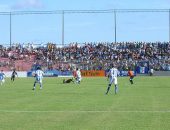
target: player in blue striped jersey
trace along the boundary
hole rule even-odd
[[[1,70],[0,75],[0,83],[2,86],[5,82],[5,77],[6,77],[3,71],[4,70]]]
[[[35,79],[34,86],[33,85],[33,89],[34,91],[36,87],[36,83],[39,83],[40,85],[40,89],[42,89],[42,81],[44,73],[41,69],[42,68],[38,67],[37,70],[36,70],[34,75]]]

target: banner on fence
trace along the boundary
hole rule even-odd
[[[51,70],[46,70],[48,71],[44,71],[44,77],[52,77],[65,76],[71,76],[72,75],[72,71],[65,71]],[[27,73],[27,77],[32,77],[32,73],[36,71],[30,71],[28,72]]]
[[[82,70],[81,73],[82,76],[85,77],[104,77],[105,75],[105,71],[103,70],[90,70],[92,71],[88,70],[90,71]]]
[[[137,73],[140,74],[148,74],[149,72],[149,68],[147,67],[137,67],[136,70]]]
[[[128,76],[128,71],[119,71],[119,76]],[[134,75],[135,76],[136,76],[136,72],[134,71],[132,71]]]

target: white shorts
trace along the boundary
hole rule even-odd
[[[42,83],[42,78],[40,77],[36,77],[36,78],[35,82],[38,83]]]
[[[117,85],[117,77],[110,77],[110,84],[114,83],[114,85]]]
[[[77,77],[77,81],[81,81],[82,78],[81,77]]]

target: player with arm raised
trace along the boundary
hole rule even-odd
[[[112,64],[111,66],[111,70],[110,68],[108,75],[109,79],[109,82],[107,90],[105,94],[107,95],[109,91],[112,84],[114,83],[115,87],[115,93],[116,95],[118,91],[118,87],[117,83],[118,85],[117,81],[118,71],[116,67],[114,67],[116,66]]]
[[[37,66],[37,70],[35,72],[35,76],[34,74],[35,80],[34,85],[32,90],[35,90],[36,86],[36,83],[39,83],[40,85],[40,89],[42,89],[42,81],[44,73],[39,66],[38,68]]]

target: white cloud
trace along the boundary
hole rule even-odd
[[[19,1],[11,7],[13,8],[11,9],[29,9],[38,8],[42,8],[43,6],[43,4],[41,0],[21,0]]]

